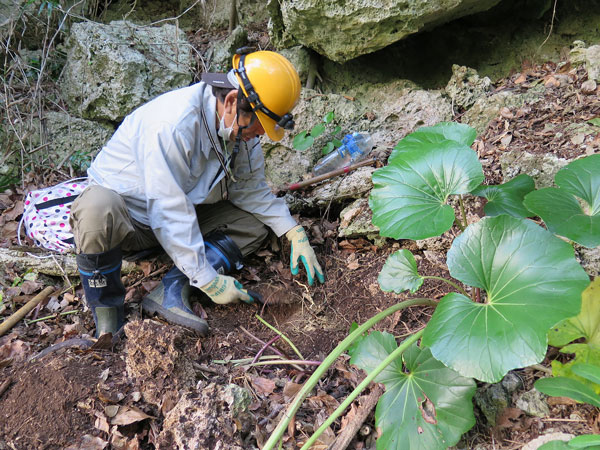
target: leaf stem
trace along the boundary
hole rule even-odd
[[[64,312],[54,314],[40,318],[32,320],[28,320],[24,322],[28,325],[39,322],[59,317],[60,316],[64,316],[74,314],[81,312],[80,310],[74,310],[70,311]]]
[[[418,298],[405,301],[392,306],[372,317],[350,334],[339,344],[333,350],[305,383],[289,406],[281,420],[263,447],[263,450],[272,450],[278,443],[281,439],[288,425],[300,407],[304,399],[316,385],[320,379],[335,361],[352,343],[373,326],[390,315],[400,310],[413,306],[435,306],[438,304],[431,299],[425,298]]]
[[[424,331],[424,328],[405,340],[374,369],[350,394],[313,434],[302,447],[301,450],[307,450],[328,427],[335,421],[354,400],[385,368],[404,353],[404,351],[420,338]]]
[[[251,363],[246,365],[247,367],[268,365],[283,364],[292,365],[296,364],[314,366],[318,366],[322,363],[321,361],[303,360],[272,360],[268,361],[263,361]]]
[[[447,279],[442,277],[432,276],[422,276],[423,279],[433,279],[445,282],[450,285],[452,286],[456,289],[461,293],[467,297],[470,297],[468,293],[461,287],[457,284]]]
[[[291,341],[291,340],[280,331],[273,326],[271,325],[262,318],[257,314],[256,313],[255,317],[270,329],[279,335],[292,349],[301,360],[305,359],[298,349],[297,348]]]
[[[459,202],[461,214],[463,221],[463,227],[461,227],[461,231],[464,231],[467,226],[468,226],[467,219],[465,211],[464,203],[463,199],[463,195],[459,195]]]
[[[254,360],[254,358],[242,358],[244,359],[226,360],[212,360],[211,362],[215,364],[239,364],[252,363]],[[258,361],[273,360],[285,360],[277,355],[263,355],[259,357]]]

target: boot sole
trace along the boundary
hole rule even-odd
[[[197,332],[203,337],[207,337],[209,329],[208,325],[204,320],[200,318],[196,321],[182,317],[168,310],[150,299],[144,298],[142,302],[142,309],[150,315],[157,314],[163,318],[169,323],[186,327],[192,329]]]

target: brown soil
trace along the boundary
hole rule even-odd
[[[287,402],[283,390],[292,383],[302,383],[308,374],[290,366],[271,366],[246,369],[221,362],[254,357],[276,334],[256,318],[257,314],[291,340],[306,360],[321,360],[346,336],[353,321],[360,323],[409,295],[381,292],[377,277],[388,255],[401,246],[411,249],[417,255],[420,274],[446,276],[446,267],[418,250],[414,243],[404,241],[379,247],[364,239],[339,241],[332,237],[320,238],[313,235],[319,259],[326,270],[327,284],[308,287],[305,276],[291,277],[287,263],[290,249],[265,249],[248,261],[240,276],[245,286],[262,293],[266,305],[218,306],[195,302],[196,313],[208,316],[212,334],[204,339],[189,333],[184,334],[186,355],[194,364],[198,379],[254,386],[258,377],[274,380],[277,388],[262,395],[257,388],[251,409],[258,426],[245,437],[250,446],[263,441],[277,423],[278,413]],[[161,408],[136,396],[135,382],[125,372],[125,341],[118,341],[111,350],[64,348],[31,362],[26,359],[47,347],[94,330],[89,311],[26,325],[22,322],[7,335],[0,338],[0,449],[48,449],[69,448],[102,448],[97,442],[111,442],[111,448],[154,448],[166,409],[165,405],[174,385],[165,383]],[[581,153],[581,148],[538,130],[537,125],[550,120],[561,127],[571,120],[584,121],[600,114],[598,92],[586,97],[576,92],[582,81],[581,72],[567,72],[576,79],[564,89],[552,88],[540,103],[515,111],[503,111],[480,139],[489,158],[485,168],[489,183],[498,175],[497,155],[502,151],[501,136],[508,128],[513,136],[512,145],[534,152],[550,151],[569,158]],[[563,400],[553,403],[550,417],[543,419],[527,417],[519,410],[509,409],[496,428],[486,427],[484,418],[479,417],[476,427],[464,436],[463,443],[466,448],[516,448],[547,430],[581,433],[599,433],[597,409]],[[293,448],[313,429],[318,415],[343,399],[360,380],[361,374],[349,366],[346,358],[341,358],[319,384],[318,393],[297,413],[295,437],[285,440],[286,448]],[[157,259],[140,263],[141,271],[126,277],[128,321],[140,319],[140,298],[156,285],[159,275],[149,276],[165,265]],[[376,328],[403,336],[424,327],[431,313],[431,309],[422,307],[407,310],[389,317]],[[105,425],[107,407],[114,404],[134,406],[153,416],[125,425]],[[19,306],[45,285],[64,283],[56,279],[43,281],[33,292],[21,292],[11,300],[4,298],[9,308],[0,315],[7,317],[12,311],[10,305]],[[417,297],[441,298],[448,290],[445,284],[427,279]],[[542,373],[529,368],[515,371],[524,383],[521,391],[528,390]],[[350,448],[366,448],[373,439],[373,414],[366,421],[371,431],[357,437]],[[551,66],[528,69],[526,80],[545,80],[554,73]],[[499,85],[499,89],[526,89],[516,74]],[[318,219],[305,219],[308,225],[318,225],[326,235],[337,224]],[[1,283],[7,290],[18,273],[4,267]],[[3,225],[18,220],[8,203],[0,216]],[[280,338],[274,346],[293,360],[299,358]],[[82,308],[81,293],[70,299],[72,309]],[[14,244],[13,237],[4,235],[2,246]],[[32,314],[42,317],[51,313],[42,308]],[[8,202],[18,200],[19,194],[2,197]],[[559,99],[563,109],[554,107]],[[68,298],[60,294],[58,301]]]

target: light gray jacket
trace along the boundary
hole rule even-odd
[[[216,152],[228,159],[229,155],[220,142],[215,127],[216,99],[212,93],[212,88],[203,82],[191,86],[166,93],[142,106],[126,117],[113,136],[100,152],[88,171],[90,182],[102,185],[119,193],[124,199],[132,218],[152,228],[160,244],[171,257],[177,267],[187,275],[195,287],[204,286],[216,277],[216,272],[206,260],[203,238],[197,222],[194,205],[214,203],[223,199],[223,193],[228,191],[228,198],[234,205],[254,215],[280,237],[297,224],[283,200],[274,196],[265,180],[263,154],[257,138],[246,143],[242,141],[233,172],[235,180],[226,178]],[[206,129],[200,115],[203,107],[210,130]],[[219,147],[213,151],[208,132]]]

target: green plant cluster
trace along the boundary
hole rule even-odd
[[[316,139],[322,135],[327,131],[328,133],[327,138],[328,138],[321,150],[322,154],[325,155],[331,152],[342,145],[341,136],[341,127],[335,124],[335,115],[333,111],[331,111],[324,116],[321,122],[317,123],[310,131],[304,130],[297,134],[294,138],[292,144],[295,149],[301,151],[305,151],[313,145]]]
[[[383,383],[387,390],[377,405],[375,417],[380,436],[377,442],[377,449],[443,449],[454,445],[475,423],[472,400],[475,390],[475,380],[491,383],[500,381],[508,371],[540,363],[546,355],[550,330],[550,343],[576,355],[571,364],[552,363],[556,378],[538,380],[536,387],[550,395],[562,395],[600,406],[600,349],[597,342],[600,329],[598,284],[590,285],[590,279],[576,259],[573,242],[589,247],[600,246],[600,155],[593,155],[572,162],[558,172],[555,179],[557,187],[536,190],[532,178],[524,174],[500,186],[485,186],[482,166],[471,147],[477,134],[471,127],[456,123],[441,123],[435,126],[420,128],[400,141],[391,154],[387,166],[373,172],[373,187],[369,200],[374,222],[382,235],[395,239],[422,239],[442,235],[455,224],[463,231],[453,242],[447,256],[447,265],[452,279],[446,281],[454,290],[437,302],[431,299],[416,299],[400,302],[356,329],[335,349],[308,381],[285,415],[291,419],[302,400],[337,356],[348,349],[352,363],[366,371],[368,376],[338,409],[302,447],[306,450],[371,380]],[[380,287],[387,292],[417,292],[427,277],[419,274],[415,258],[409,250],[402,249],[390,255],[379,276]],[[407,306],[433,305],[435,310],[426,327],[398,344],[392,335],[377,332],[366,334],[367,330],[385,317]],[[462,200],[463,193],[486,197],[485,217],[473,223],[467,223]],[[595,448],[599,441],[597,436],[585,436],[557,448]],[[289,420],[282,420],[263,449],[272,449],[281,438]],[[460,216],[448,202],[457,195],[459,203]],[[529,218],[535,216],[542,218],[545,228]]]

